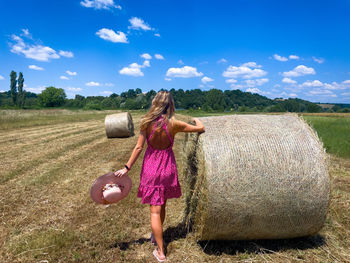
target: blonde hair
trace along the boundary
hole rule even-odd
[[[162,122],[157,124],[157,129],[159,129],[163,124],[168,122],[168,120],[172,119],[174,115],[175,110],[174,101],[172,96],[170,92],[166,91],[161,91],[156,94],[156,95],[152,101],[152,104],[150,109],[148,113],[142,118],[140,128],[142,130],[146,130],[149,124],[154,121],[163,114],[165,115],[165,116]]]

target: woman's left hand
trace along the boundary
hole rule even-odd
[[[121,177],[128,173],[128,170],[125,168],[119,170],[115,172],[114,171],[114,175],[118,177]]]

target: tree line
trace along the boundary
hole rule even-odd
[[[98,110],[113,109],[136,110],[149,108],[153,99],[156,94],[155,90],[144,92],[139,88],[129,90],[118,94],[114,93],[107,97],[103,96],[89,96],[75,95],[75,99],[68,99],[64,90],[60,88],[50,87],[45,88],[39,95],[23,90],[24,79],[21,71],[17,79],[16,72],[11,71],[10,90],[6,92],[0,93],[0,107],[3,108],[15,107],[20,108],[41,108],[60,107],[72,109]],[[280,98],[272,99],[254,93],[246,92],[239,90],[226,90],[212,89],[205,91],[198,89],[189,90],[177,89],[179,90],[172,89],[168,91],[173,95],[176,109],[195,110],[200,110],[209,112],[216,111],[220,112],[227,111],[252,112],[318,112],[325,111],[350,112],[350,105],[337,105],[330,109],[325,109],[314,103],[304,100],[296,98],[284,99]]]

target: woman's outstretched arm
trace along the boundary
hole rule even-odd
[[[201,133],[205,131],[205,128],[202,122],[197,118],[193,118],[193,120],[195,123],[195,125],[192,125],[182,121],[176,120],[175,127],[175,133],[180,132],[197,132]]]
[[[143,149],[145,143],[146,137],[146,131],[140,131],[140,132],[137,143],[133,150],[129,159],[126,165],[130,170],[131,168],[138,158]],[[118,177],[125,175],[128,171],[126,167],[124,168],[119,170],[115,172],[115,176],[119,176]]]

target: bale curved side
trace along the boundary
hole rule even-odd
[[[105,119],[105,128],[107,137],[110,138],[129,137],[134,135],[134,128],[133,121],[131,115],[127,112],[122,112],[124,113],[119,113],[115,114],[107,115]]]
[[[328,158],[321,143],[313,130],[300,118],[296,115],[234,115],[230,116],[208,117],[201,118],[206,128],[206,132],[200,135],[195,144],[197,174],[192,191],[191,199],[188,203],[193,209],[188,215],[192,222],[198,239],[206,240],[213,239],[262,239],[291,238],[316,234],[323,227],[329,203],[329,191]],[[194,140],[189,136],[188,141]]]

